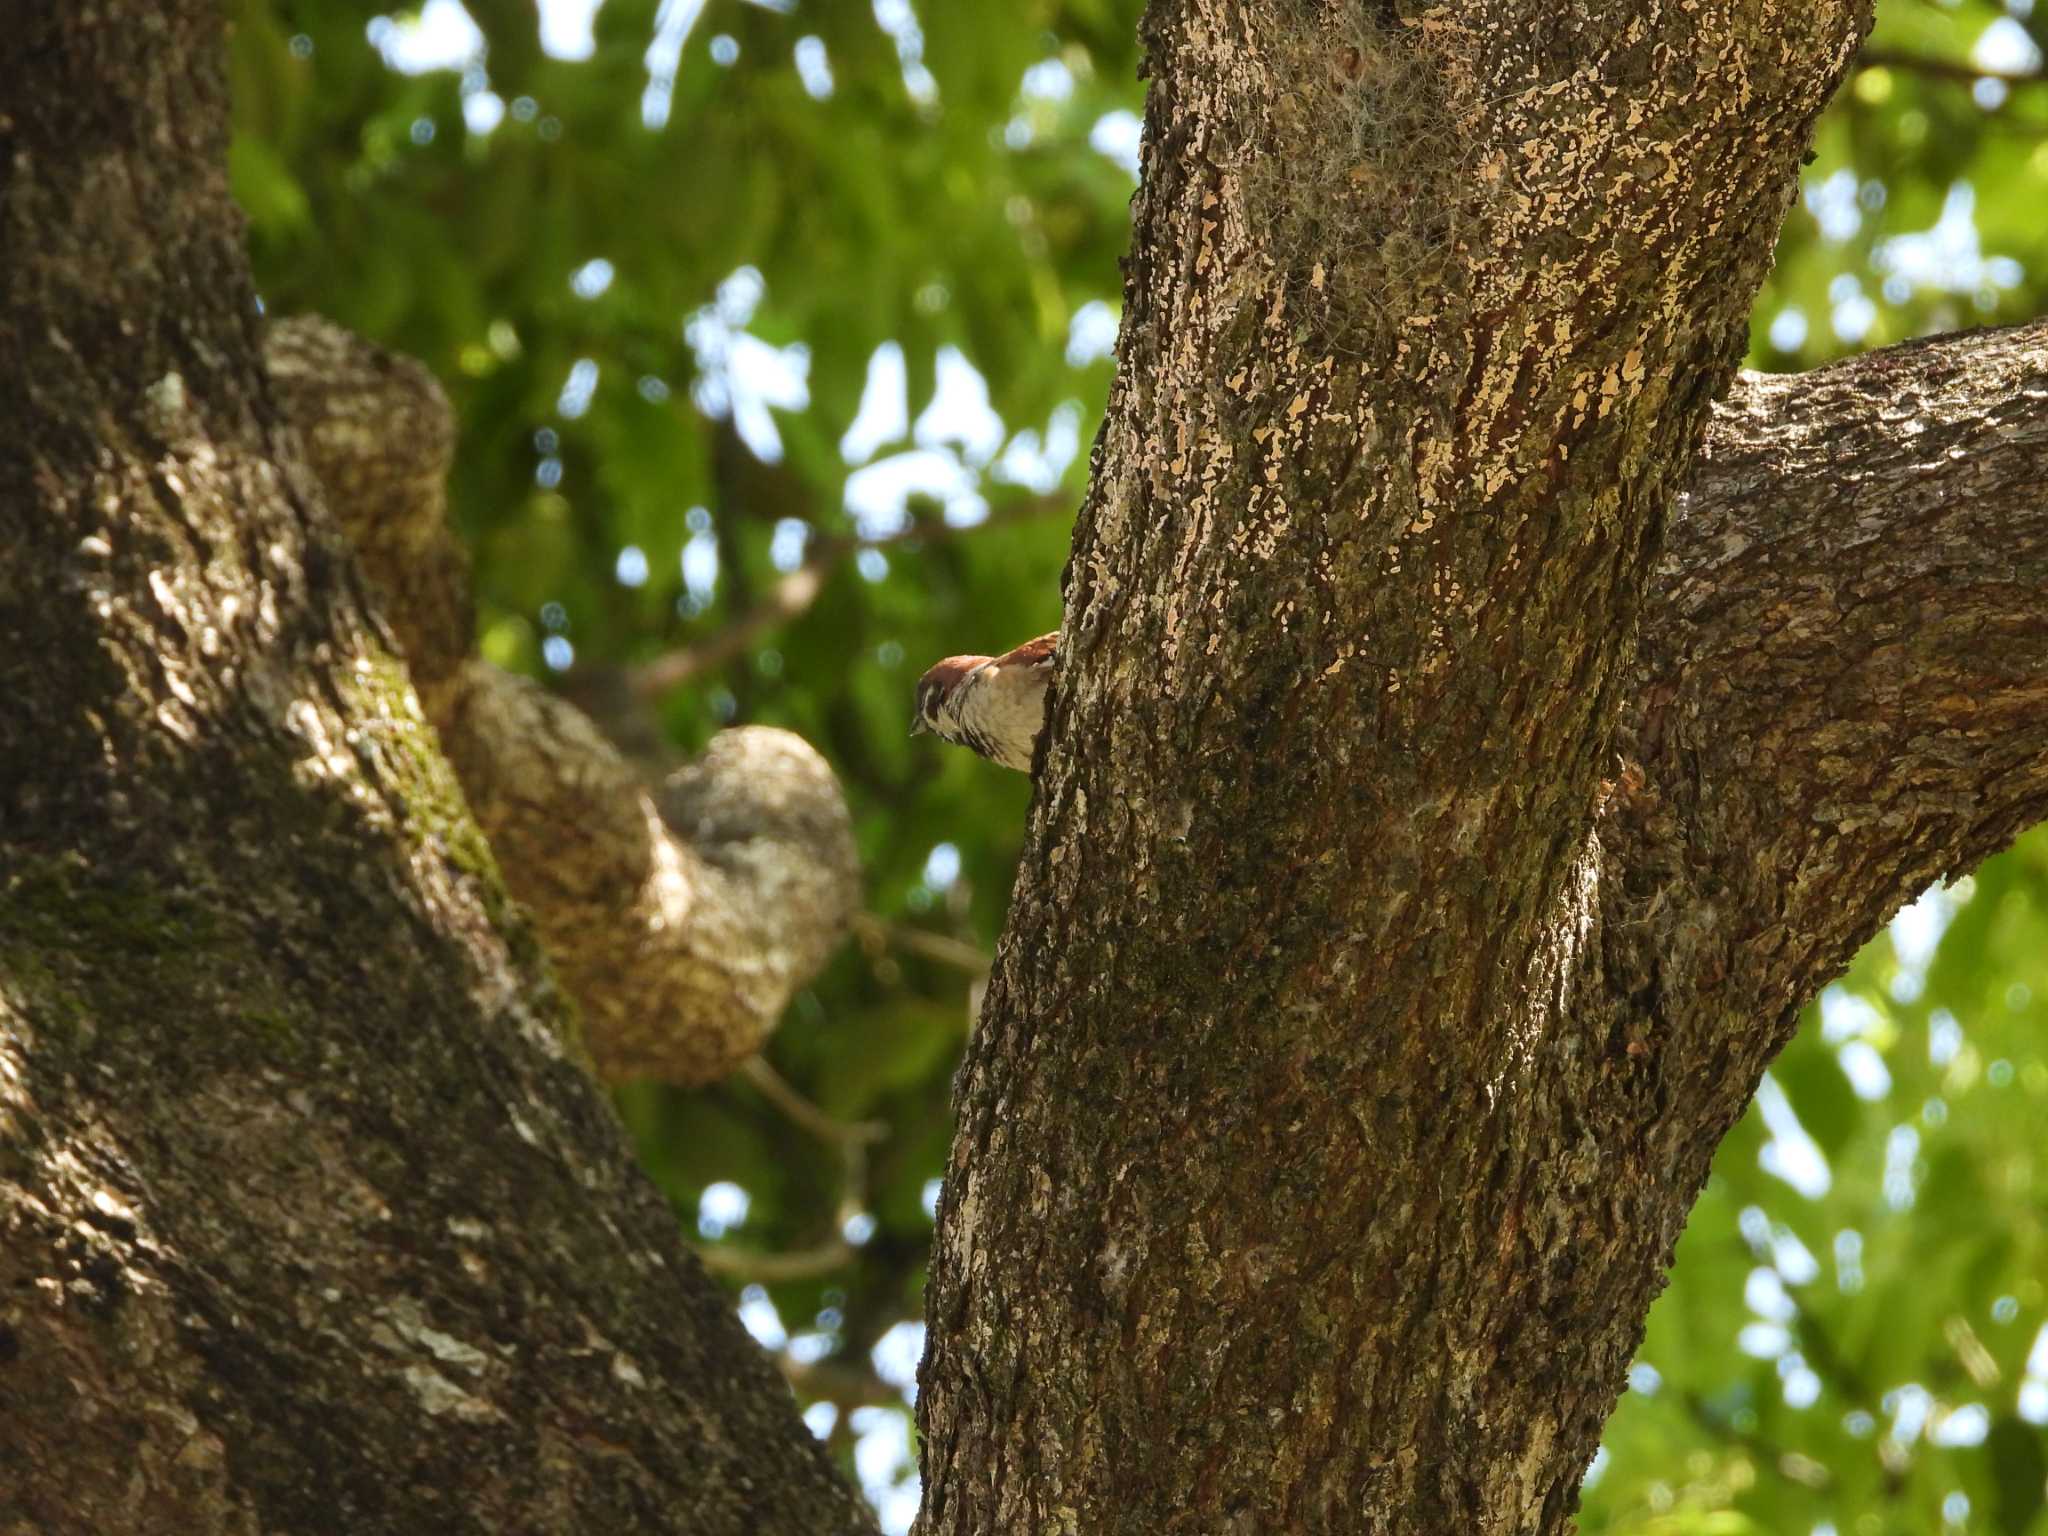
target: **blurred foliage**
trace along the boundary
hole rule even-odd
[[[1971,875],[1922,898],[1857,958],[1772,1069],[1758,1104],[1725,1142],[1679,1246],[1671,1288],[1657,1305],[1585,1503],[1584,1531],[1691,1536],[1834,1531],[1843,1536],[1915,1536],[1952,1528],[2014,1536],[2048,1531],[2048,1150],[2034,1134],[2048,1115],[2048,827]]]
[[[851,1461],[856,1437],[883,1446],[859,1471],[901,1525],[899,1386],[914,1355],[932,1196],[949,1135],[948,1085],[1015,866],[1028,785],[961,753],[905,738],[911,680],[940,654],[998,650],[1054,626],[1069,522],[1107,382],[1138,110],[1133,0],[604,1],[579,37],[575,0],[544,4],[553,51],[526,0],[439,0],[374,19],[341,0],[234,0],[235,177],[267,305],[325,313],[434,367],[463,422],[453,510],[474,550],[485,654],[565,684],[698,651],[718,658],[654,701],[659,732],[680,751],[739,719],[793,727],[834,761],[855,810],[872,919],[792,1009],[767,1058],[775,1074],[689,1094],[642,1086],[619,1096],[649,1168],[731,1277],[751,1326],[781,1347],[816,1423]],[[2027,1133],[2048,1103],[2048,840],[2040,835],[1909,914],[1861,958],[1777,1066],[1765,1100],[1722,1149],[1585,1500],[1588,1532],[2045,1532],[2048,1184]],[[1883,0],[1872,46],[1826,120],[1755,321],[1755,365],[1785,369],[1936,328],[2022,318],[2048,309],[2048,21],[2025,0]],[[879,1139],[833,1133],[784,1101],[786,1089]],[[719,638],[767,604],[783,615],[722,657]],[[779,582],[807,558],[823,579],[794,602]]]

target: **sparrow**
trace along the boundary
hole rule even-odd
[[[1057,632],[1035,638],[998,657],[966,655],[947,657],[931,667],[918,682],[911,735],[929,733],[967,748],[1007,768],[1031,772],[1036,746],[1045,726],[1046,698],[1054,664]]]

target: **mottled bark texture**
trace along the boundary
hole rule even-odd
[[[227,186],[222,18],[213,4],[18,7],[0,41],[0,717],[0,1532],[61,1536],[134,1532],[855,1532],[867,1518],[797,1418],[788,1391],[683,1247],[667,1204],[635,1168],[601,1093],[565,1047],[571,1016],[516,915],[260,367],[260,326]]]
[[[605,1076],[699,1083],[719,1078],[757,1052],[797,987],[814,975],[843,936],[860,899],[858,863],[845,802],[825,761],[795,734],[760,726],[725,732],[702,758],[654,790],[576,707],[477,658],[466,559],[445,519],[445,481],[454,446],[454,418],[428,372],[313,317],[296,317],[269,328],[265,356],[277,395],[303,435],[308,458],[393,627],[424,706],[513,894],[527,909],[580,1015],[590,1056]]]
[[[2048,814],[2048,333],[2041,328],[1916,345],[1791,381],[1731,377],[1811,127],[1869,22],[1855,0],[1722,0],[1619,6],[1464,0],[1430,6],[1161,0],[1145,24],[1152,88],[1117,378],[1074,548],[1051,730],[1013,909],[965,1071],[934,1263],[921,1398],[926,1532],[1358,1532],[1474,1536],[1561,1532],[1710,1157],[1803,1004],[1903,900]]]

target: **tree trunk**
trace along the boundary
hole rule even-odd
[[[1711,1155],[1804,1004],[1903,899],[2048,814],[2047,330],[1918,345],[1795,381],[1745,380],[1715,420],[1697,496],[1680,505],[1810,136],[1869,19],[1854,0],[1607,8],[1480,0],[1431,7],[1197,0],[1149,11],[1151,100],[1117,377],[1074,545],[1048,745],[1008,927],[966,1068],[935,1256],[921,1397],[926,1531],[1561,1533]]]
[[[28,8],[0,39],[0,490],[0,1532],[673,1531],[806,1535],[869,1529],[868,1517],[797,1418],[788,1391],[681,1244],[672,1212],[633,1165],[602,1095],[573,1058],[573,1018],[524,931],[261,369],[259,318],[226,185],[225,74],[218,8],[188,3]]]

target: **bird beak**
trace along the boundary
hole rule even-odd
[[[930,727],[921,715],[914,717],[909,734],[913,738],[920,735],[929,733]]]

